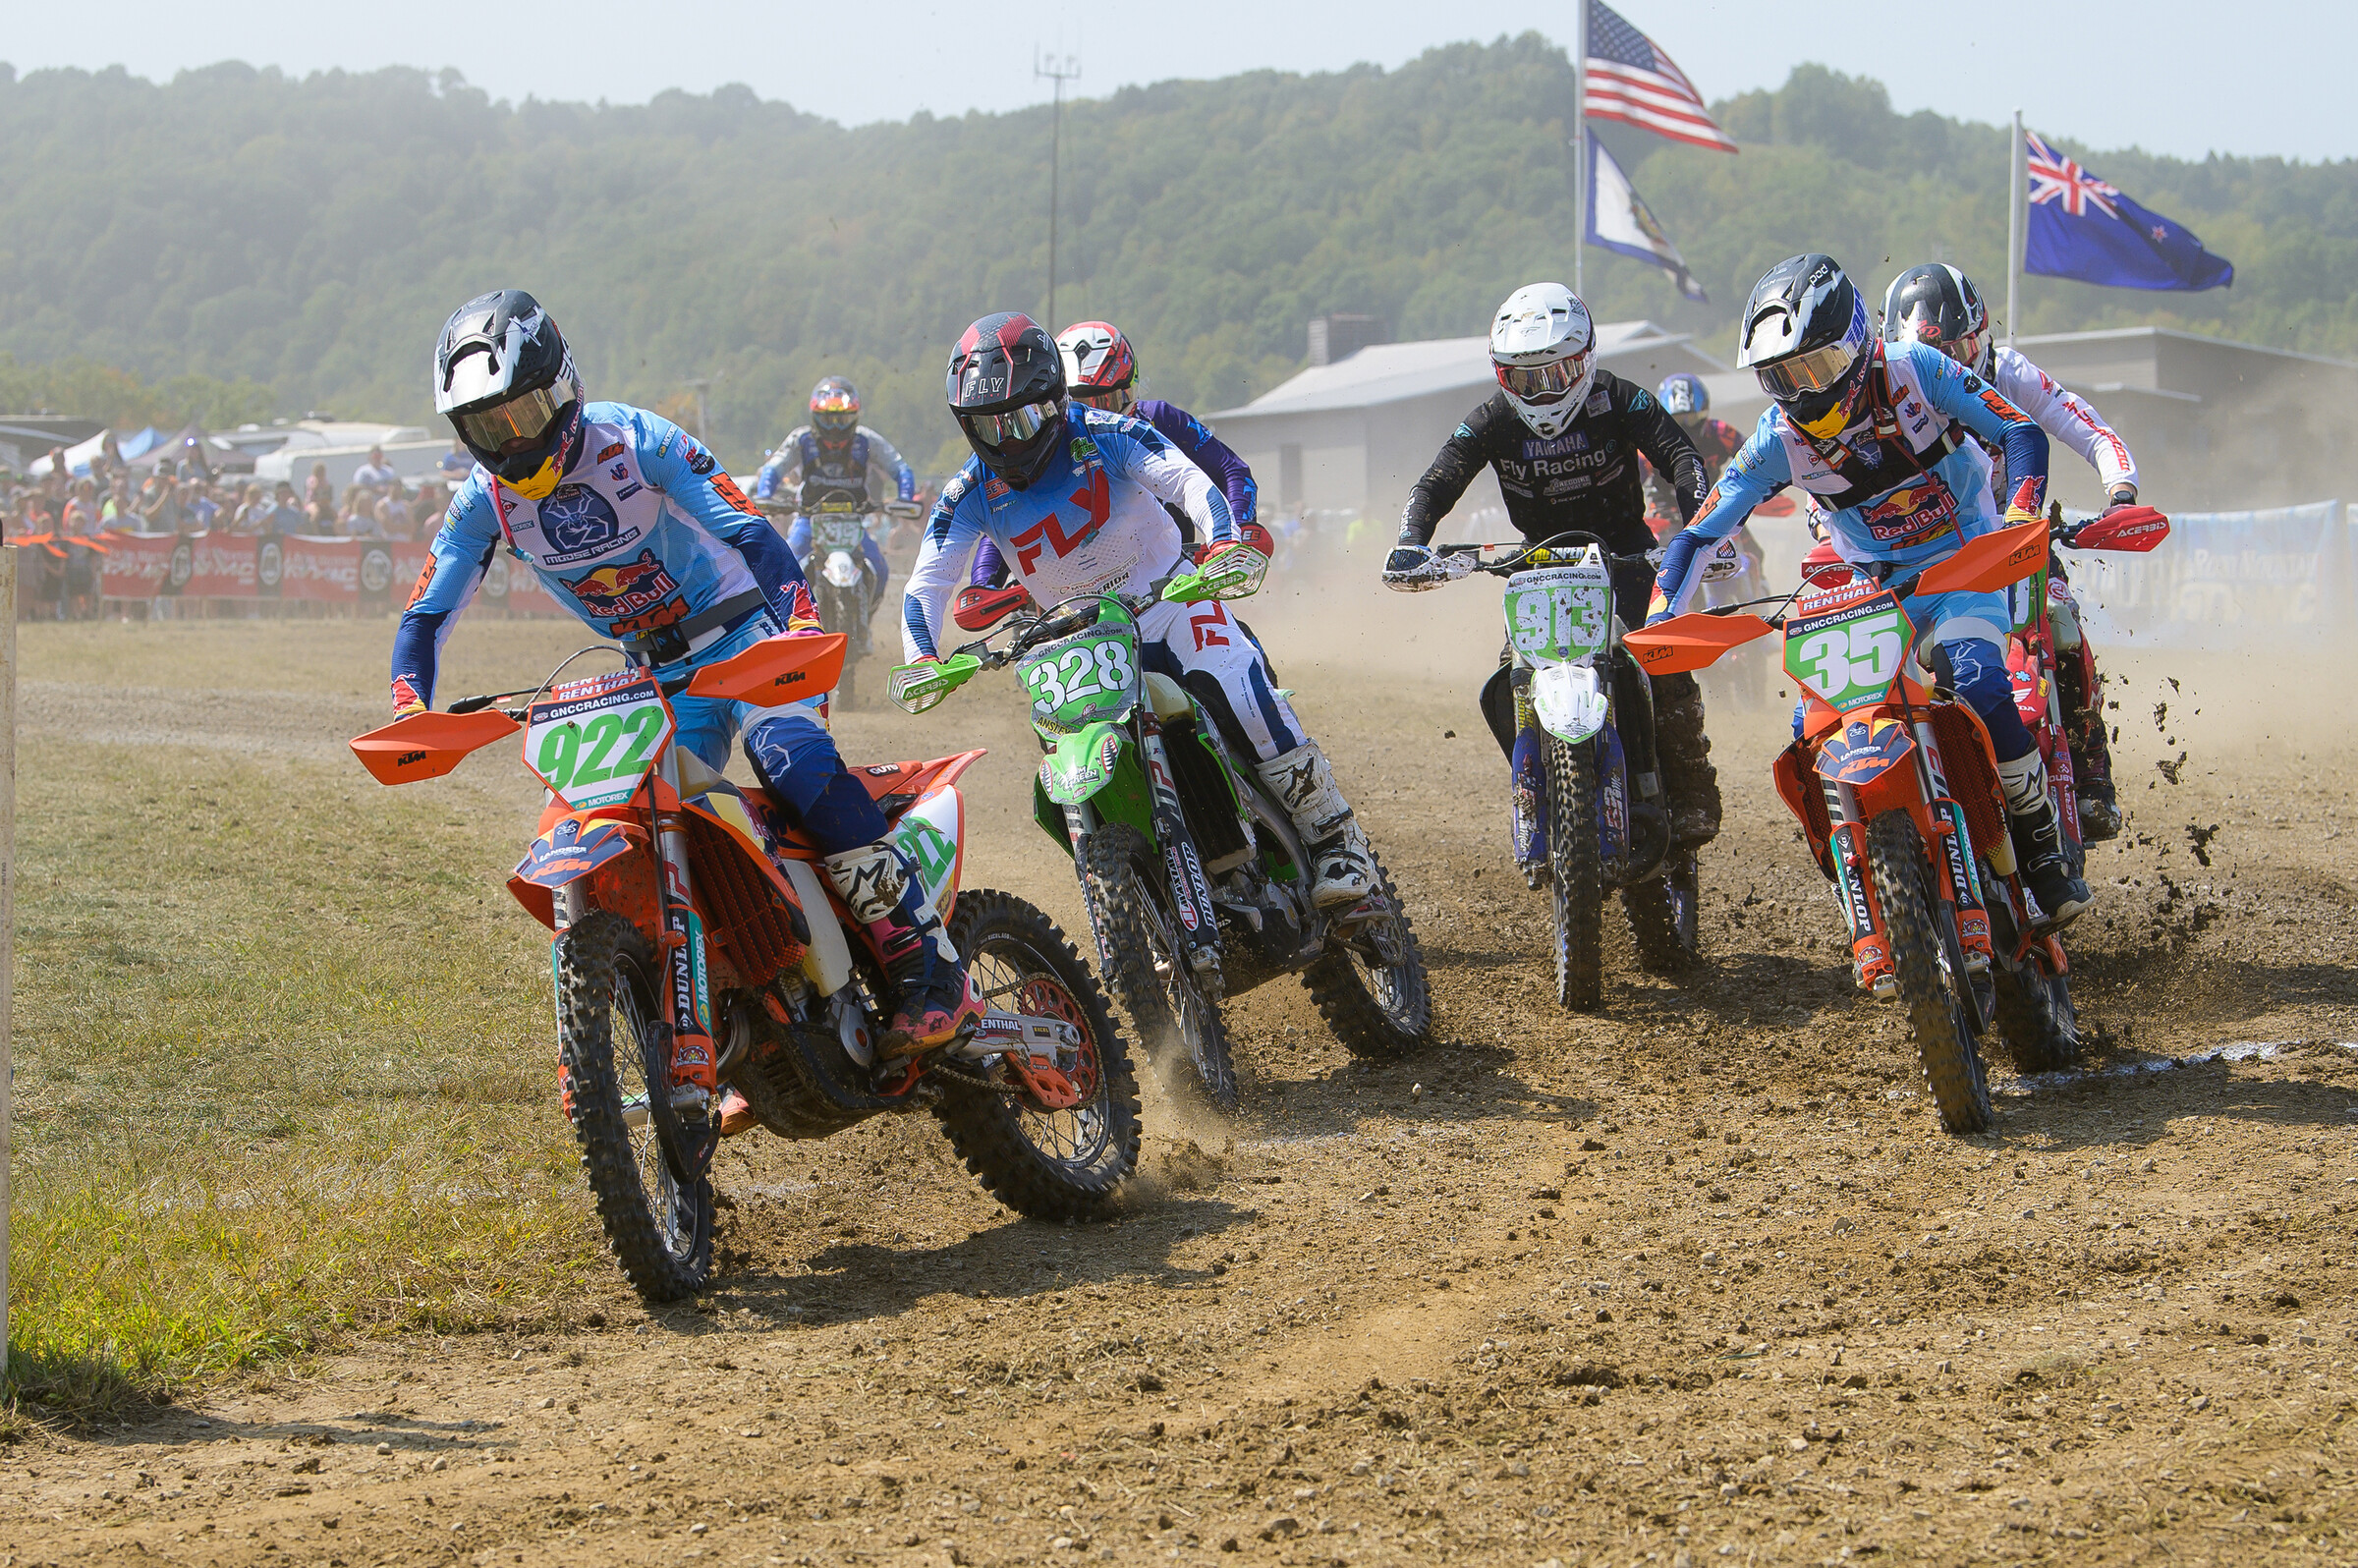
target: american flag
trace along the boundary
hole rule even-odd
[[[2026,132],[2029,201],[2033,204],[2058,203],[2071,217],[2085,217],[2091,207],[2111,217],[2121,216],[2114,203],[2121,192],[2050,147],[2037,134]]]
[[[1587,117],[1628,124],[1673,140],[1735,153],[1738,145],[1711,119],[1696,89],[1671,59],[1646,36],[1600,0],[1588,0]]]

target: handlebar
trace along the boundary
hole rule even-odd
[[[1620,555],[1610,551],[1601,537],[1584,531],[1569,531],[1539,540],[1448,544],[1434,547],[1435,556],[1473,557],[1472,571],[1504,578],[1535,565],[1554,564],[1555,552],[1597,546],[1608,567],[1659,564],[1658,550]],[[1509,551],[1513,553],[1495,560],[1483,559],[1490,551]]]

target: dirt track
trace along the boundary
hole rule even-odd
[[[1998,1070],[1998,1131],[1945,1139],[1929,1116],[1894,1015],[1850,993],[1832,907],[1763,776],[1775,718],[1715,711],[1731,829],[1706,856],[1708,968],[1683,986],[1638,977],[1618,932],[1605,1012],[1581,1020],[1554,1011],[1541,955],[1544,906],[1505,869],[1498,757],[1472,711],[1470,681],[1493,647],[1480,606],[1374,602],[1318,665],[1272,602],[1271,640],[1411,902],[1432,971],[1444,1044],[1403,1065],[1366,1069],[1332,1042],[1299,988],[1277,983],[1235,1004],[1246,1115],[1177,1124],[1172,1099],[1149,1088],[1149,1167],[1128,1219],[1095,1232],[1015,1222],[955,1170],[929,1121],[871,1125],[821,1146],[740,1140],[724,1156],[726,1281],[705,1305],[648,1316],[605,1273],[558,1327],[463,1340],[403,1339],[127,1430],[36,1439],[0,1452],[0,1562],[944,1562],[1148,1561],[1646,1563],[2001,1558],[2352,1561],[2353,1290],[2348,1243],[2358,1074],[2348,700],[2298,738],[2218,718],[2234,672],[2116,660],[2129,835],[2091,863],[2105,903],[2073,932],[2078,999],[2097,1036],[2084,1076],[2026,1083]],[[974,780],[977,879],[1028,892],[1078,929],[1068,873],[1029,823],[1019,794],[1034,755],[1005,692],[926,721],[854,713],[837,726],[856,758],[998,748]],[[147,733],[140,712],[75,692],[74,718]],[[2176,785],[2154,769],[2186,750]]]

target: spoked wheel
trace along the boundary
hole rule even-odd
[[[1692,967],[1700,952],[1698,921],[1698,862],[1694,851],[1686,850],[1669,857],[1661,869],[1623,889],[1621,895],[1641,966],[1656,974],[1675,974]]]
[[[1955,948],[1953,929],[1944,936],[1935,925],[1945,918],[1929,891],[1930,868],[1921,834],[1906,810],[1890,810],[1875,817],[1868,830],[1870,868],[1885,919],[1900,994],[1928,1088],[1945,1129],[1954,1135],[1988,1131],[1993,1118],[1986,1072],[1959,988],[1969,979],[1951,956]]]
[[[1398,961],[1385,965],[1351,943],[1330,939],[1330,950],[1303,972],[1302,980],[1334,1035],[1357,1056],[1393,1058],[1427,1041],[1432,1022],[1432,1000],[1421,953],[1407,912],[1379,859],[1370,850],[1379,891],[1393,913],[1384,919],[1388,929],[1365,938],[1366,945],[1388,947]]]
[[[2018,964],[2001,958],[1995,967],[1995,1022],[2017,1071],[2025,1075],[2070,1071],[2078,1066],[2080,1045],[2075,1006],[2070,996],[2067,976],[2049,973],[2035,961]]]
[[[1595,755],[1590,745],[1572,746],[1550,735],[1544,756],[1548,790],[1547,815],[1554,923],[1554,961],[1558,1005],[1581,1011],[1595,1010],[1602,1004],[1602,886]]]
[[[1238,1090],[1219,1009],[1190,966],[1157,887],[1160,870],[1145,838],[1128,825],[1108,823],[1087,836],[1081,855],[1082,884],[1101,968],[1152,1056],[1176,1046],[1192,1060],[1207,1096],[1223,1111],[1235,1111]]]
[[[959,894],[949,932],[986,1005],[1007,1012],[1061,1020],[1079,1033],[1080,1052],[1066,1073],[1080,1099],[1068,1108],[1052,1108],[1028,1101],[1022,1094],[949,1079],[935,1111],[969,1169],[1005,1204],[1032,1219],[1101,1219],[1111,1211],[1117,1187],[1136,1169],[1141,1134],[1139,1094],[1131,1063],[1095,978],[1052,920],[1018,897],[985,889]]]
[[[554,960],[563,1098],[608,1242],[636,1291],[650,1303],[677,1300],[705,1288],[712,1269],[713,1190],[707,1175],[680,1171],[657,1134],[654,1094],[669,1095],[660,970],[649,940],[633,924],[611,911],[592,911],[558,936]]]

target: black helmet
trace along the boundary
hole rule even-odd
[[[1062,435],[1068,391],[1060,353],[1046,332],[1026,314],[1004,311],[978,320],[964,332],[950,360],[946,381],[947,403],[983,466],[1013,487],[1021,489],[1041,473]]]
[[[812,424],[822,440],[834,445],[849,441],[857,430],[860,413],[860,401],[856,388],[847,378],[831,375],[821,379],[814,388],[810,398],[809,408]]]
[[[1958,267],[1934,262],[1913,267],[1899,274],[1890,284],[1883,305],[1882,336],[1886,342],[1919,341],[1932,345],[1962,365],[1988,378],[1993,354],[1988,309],[1976,286]]]
[[[517,493],[531,500],[547,496],[577,457],[583,425],[583,394],[569,349],[552,319],[529,293],[505,289],[477,297],[453,313],[442,330],[435,357],[435,408],[448,418],[467,451]]]
[[[1809,253],[1781,261],[1761,278],[1748,297],[1740,326],[1738,365],[1756,370],[1762,386],[1793,422],[1812,435],[1835,435],[1854,408],[1865,378],[1861,371],[1875,347],[1863,298],[1836,262],[1823,253]]]

